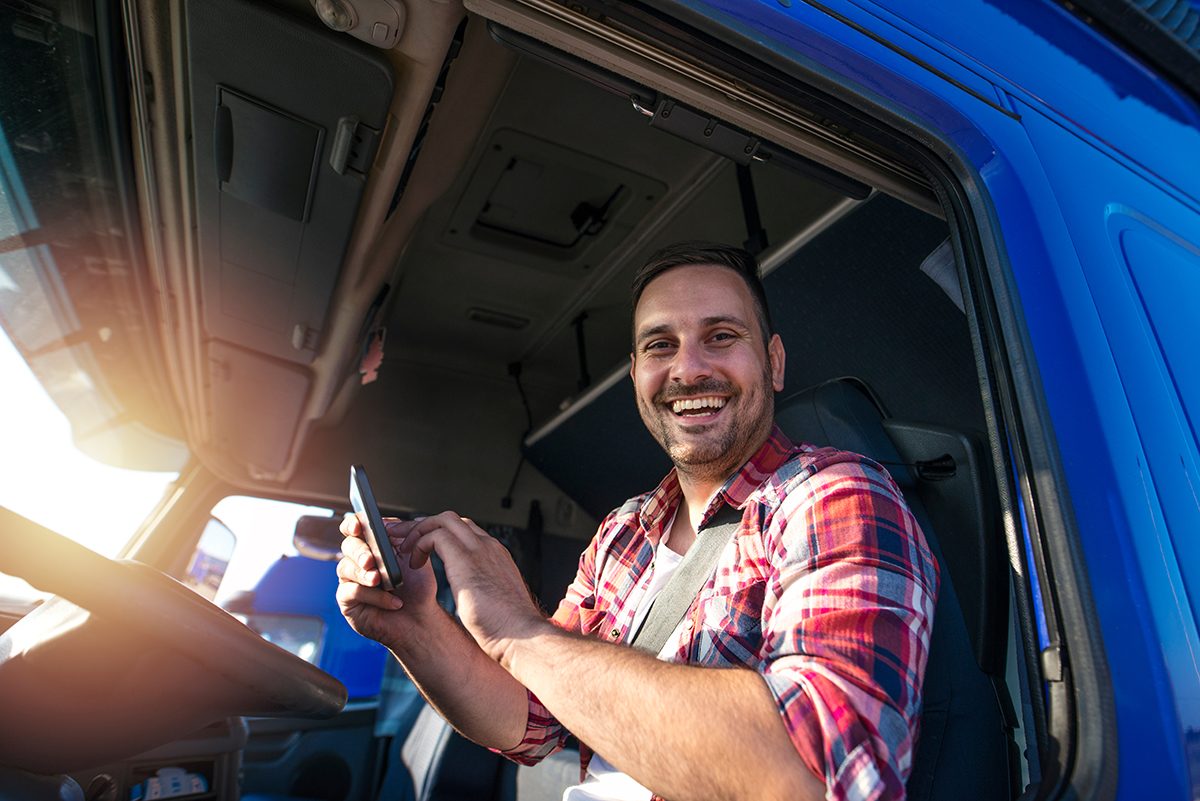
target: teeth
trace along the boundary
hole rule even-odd
[[[672,410],[675,414],[679,414],[686,410],[694,410],[707,408],[720,409],[725,405],[727,399],[715,397],[704,397],[700,398],[695,398],[675,400],[672,404]]]

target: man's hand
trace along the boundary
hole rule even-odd
[[[403,576],[403,587],[391,593],[382,589],[379,568],[364,539],[362,525],[355,515],[347,515],[340,526],[345,538],[337,571],[340,581],[337,597],[342,613],[356,631],[387,646],[400,661],[426,699],[461,732],[478,743],[495,748],[510,748],[520,742],[526,727],[528,704],[526,689],[501,668],[436,602],[436,579],[428,560],[429,550],[422,550],[419,557],[402,556],[399,561]],[[392,520],[385,521],[393,547],[404,540],[419,541],[418,526],[437,529],[437,523]],[[519,584],[520,578],[502,546],[496,544]],[[459,603],[471,606],[474,597],[459,593]],[[471,570],[461,568],[449,576],[453,584],[457,575]],[[532,607],[522,584],[525,602]]]
[[[342,546],[343,558],[338,562],[337,573],[340,581],[336,597],[343,614],[353,629],[364,636],[378,641],[395,651],[423,615],[436,610],[436,580],[430,565],[424,563],[415,569],[402,558],[403,587],[392,593],[382,589],[380,568],[363,537],[363,523],[353,514],[347,514],[339,527],[345,536]],[[418,524],[414,521],[387,519],[385,523],[393,548]]]
[[[527,636],[537,628],[549,625],[532,599],[525,583],[506,548],[474,523],[452,512],[445,513],[425,519],[408,529],[400,547],[401,554],[408,554],[407,567],[412,570],[427,570],[429,555],[435,550],[443,561],[461,622],[488,656],[506,667],[506,654],[513,641]]]

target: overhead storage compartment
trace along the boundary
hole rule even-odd
[[[208,440],[229,464],[242,466],[252,478],[270,478],[284,471],[313,379],[306,367],[315,358],[369,171],[383,136],[393,93],[392,68],[378,51],[325,29],[315,20],[236,0],[194,0],[186,6],[197,237],[197,279],[201,292],[205,361],[205,403],[211,432]],[[238,421],[269,419],[272,424],[248,426]]]
[[[391,67],[375,50],[322,29],[315,20],[295,18],[235,0],[201,0],[188,4],[188,32],[199,258],[206,333],[211,337],[295,363],[309,364],[316,354],[333,290],[371,164],[385,126],[392,93]]]

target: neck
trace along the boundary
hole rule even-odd
[[[677,477],[682,495],[682,504],[680,512],[686,512],[694,530],[703,514],[707,504],[721,486],[753,456],[768,438],[771,428],[768,427],[755,446],[731,462],[719,464],[710,463],[704,464],[675,464]]]
[[[685,471],[677,468],[679,483],[683,498],[688,508],[695,510],[697,514],[701,513],[705,505],[723,484],[729,476],[713,477],[692,475]]]
[[[716,477],[696,474],[683,468],[677,467],[677,475],[682,496],[680,508],[676,517],[686,519],[689,523],[691,530],[695,531],[706,508],[708,503],[728,478],[728,474]]]

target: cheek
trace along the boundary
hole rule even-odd
[[[643,380],[637,380],[634,386],[634,398],[639,412],[644,414],[653,407],[654,392],[651,384]]]
[[[660,390],[663,383],[664,370],[654,365],[643,364],[638,366],[632,373],[635,395],[640,399],[651,400]]]

